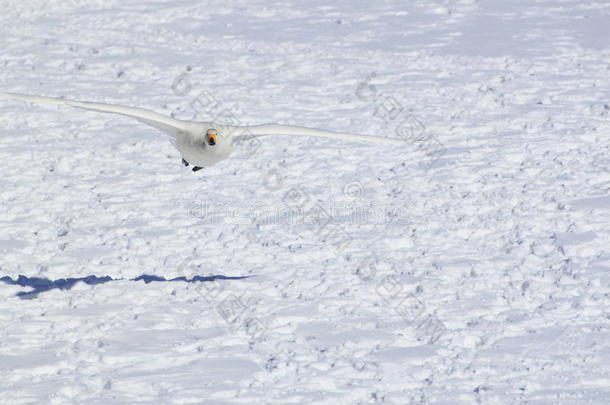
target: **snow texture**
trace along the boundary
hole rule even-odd
[[[610,4],[604,0],[547,0],[295,1],[25,0],[0,3],[0,90],[142,107],[179,119],[254,125],[272,122],[403,139],[401,146],[353,143],[318,138],[279,136],[244,139],[228,159],[194,174],[180,163],[180,156],[161,132],[130,119],[60,106],[42,106],[1,98],[0,103],[0,386],[0,404],[370,404],[518,404],[610,404]]]

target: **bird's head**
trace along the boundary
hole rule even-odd
[[[205,143],[210,147],[212,147],[216,146],[217,142],[218,133],[216,129],[212,128],[211,128],[206,131],[205,139]]]

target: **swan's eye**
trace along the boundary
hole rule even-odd
[[[212,129],[209,129],[206,134],[206,141],[208,145],[212,146],[216,145],[217,141],[217,134],[216,130]]]

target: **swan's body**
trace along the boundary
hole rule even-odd
[[[181,154],[186,165],[191,164],[195,166],[194,171],[204,167],[210,166],[228,157],[233,149],[234,141],[244,137],[271,135],[295,135],[312,136],[346,140],[381,143],[398,145],[403,143],[401,140],[381,137],[332,132],[310,128],[272,124],[251,126],[232,126],[209,122],[198,122],[179,120],[145,109],[100,103],[75,101],[66,99],[26,95],[0,91],[0,95],[27,102],[56,105],[61,104],[106,113],[113,113],[135,118],[168,134],[174,138],[174,144]]]

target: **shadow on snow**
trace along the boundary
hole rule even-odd
[[[76,283],[81,282],[90,285],[94,285],[106,283],[112,281],[117,281],[123,279],[114,279],[108,276],[102,277],[92,276],[51,280],[47,278],[33,277],[28,277],[21,275],[15,280],[7,276],[0,278],[0,280],[8,284],[33,288],[33,291],[23,291],[16,294],[23,299],[29,299],[36,298],[40,293],[54,289],[67,290],[71,289]],[[147,284],[151,282],[178,282],[180,281],[189,283],[200,282],[208,282],[218,280],[237,280],[252,277],[250,276],[241,276],[231,277],[219,275],[203,276],[195,276],[189,279],[185,277],[178,277],[170,279],[152,275],[142,275],[129,280],[134,281],[143,281]]]

